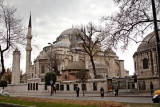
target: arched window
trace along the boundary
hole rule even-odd
[[[148,60],[149,59],[145,58],[143,60],[143,69],[148,69]]]

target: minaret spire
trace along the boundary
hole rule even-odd
[[[32,31],[31,20],[31,12],[30,15],[28,27],[28,32],[26,37],[27,41],[26,52],[26,73],[29,73],[30,72],[31,60],[31,53],[32,49],[31,45],[32,33],[31,35]]]
[[[30,17],[28,27],[32,27],[31,24],[31,11],[30,13]]]

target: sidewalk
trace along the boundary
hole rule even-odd
[[[137,94],[133,93],[119,93],[119,96],[117,97],[150,97],[154,96],[149,93],[135,93]],[[35,93],[31,92],[33,93],[10,93],[11,96],[16,96],[14,95],[18,96],[16,95],[23,96],[50,96],[51,94],[52,93],[48,92]],[[64,93],[58,92],[55,94],[56,93],[52,94],[52,95],[56,97],[71,97],[76,96],[76,93]],[[96,93],[84,93],[85,97],[100,97],[100,94]],[[113,93],[107,93],[109,94],[105,93],[105,97],[115,97]],[[80,96],[83,96],[82,92],[81,94],[80,92]]]

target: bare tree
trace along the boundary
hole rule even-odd
[[[15,15],[15,14],[17,10],[16,8],[9,6],[4,4],[4,0],[0,0],[0,51],[1,59],[2,71],[0,73],[0,78],[1,78],[5,71],[4,60],[4,53],[11,50],[12,49],[13,49],[17,48],[20,44],[24,44],[25,36],[23,34],[22,25],[19,23],[21,23],[21,19],[17,18]]]
[[[88,54],[90,58],[91,63],[92,65],[95,78],[96,79],[97,79],[97,75],[94,61],[94,56],[98,54],[97,53],[101,51],[100,48],[100,43],[102,39],[100,37],[102,36],[99,36],[99,32],[100,32],[96,26],[94,25],[92,24],[94,23],[90,23],[86,26],[82,26],[81,29],[81,31],[75,35],[82,41],[82,44],[83,50],[80,50]],[[82,33],[84,34],[81,34]]]
[[[115,4],[119,6],[119,10],[117,12],[110,16],[106,16],[102,17],[102,21],[104,21],[106,26],[102,33],[105,39],[105,45],[109,47],[116,47],[119,45],[121,45],[122,49],[126,49],[130,41],[132,40],[136,42],[143,42],[141,41],[137,41],[141,38],[138,37],[141,37],[142,38],[147,31],[153,29],[154,23],[153,25],[152,7],[151,0],[114,0]],[[156,6],[157,16],[159,16],[160,14],[160,1],[158,0],[156,0]],[[160,24],[160,19],[157,20],[158,24],[159,26]]]
[[[47,66],[50,70],[51,72],[51,68],[53,70],[54,68],[54,71],[56,74],[57,75],[61,74],[60,73],[58,70],[58,65],[60,64],[61,58],[59,56],[61,55],[57,54],[57,52],[53,50],[49,52],[48,50],[47,54],[49,59],[46,61],[46,64]],[[52,46],[51,44],[50,48]]]

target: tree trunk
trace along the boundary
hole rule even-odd
[[[92,56],[90,56],[90,58],[92,65],[95,78],[96,80],[97,78],[97,77],[95,65],[94,61]]]
[[[5,72],[4,62],[3,51],[2,52],[1,47],[0,45],[0,50],[1,58],[1,62],[2,70],[0,74],[0,80],[2,76]]]

